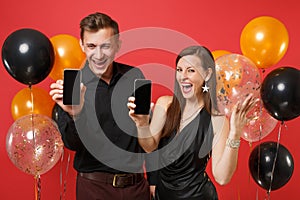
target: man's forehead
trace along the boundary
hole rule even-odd
[[[111,43],[117,40],[117,36],[115,35],[114,34],[112,29],[110,28],[104,28],[106,29],[101,29],[95,32],[91,32],[87,31],[84,33],[84,38],[83,36],[84,43],[86,43],[98,45],[106,43]]]

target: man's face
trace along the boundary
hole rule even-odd
[[[96,76],[104,78],[110,78],[112,74],[112,63],[114,59],[116,54],[118,51],[120,46],[120,42],[113,32],[112,28],[101,29],[96,32],[89,32],[85,31],[84,34],[83,41],[81,41],[81,46],[86,55],[87,61],[88,59],[90,69]]]

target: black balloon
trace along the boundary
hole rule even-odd
[[[254,148],[250,155],[249,160],[249,168],[252,177],[259,186],[268,191],[271,189],[272,191],[280,188],[286,184],[290,179],[293,173],[294,167],[294,163],[292,155],[290,153],[283,145],[279,144],[278,151],[277,150],[277,142],[264,142]],[[272,183],[271,182],[271,178],[273,166],[274,161],[276,156],[276,152],[277,152],[277,156],[275,164]]]
[[[300,115],[300,72],[298,69],[290,67],[282,67],[274,70],[269,73],[265,78],[262,83],[261,92],[261,96],[264,106],[271,116],[278,120],[283,121],[287,121],[295,118]]]
[[[28,85],[33,85],[38,83],[45,79],[49,74],[53,68],[54,60],[54,50],[51,41],[42,33],[36,30],[32,29],[21,29],[14,32],[7,37],[2,47],[2,60],[5,67],[8,72],[13,78],[22,83]]]

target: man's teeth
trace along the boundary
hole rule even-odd
[[[101,65],[105,63],[107,61],[105,60],[101,61],[98,61],[94,63],[97,65]]]

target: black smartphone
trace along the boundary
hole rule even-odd
[[[80,91],[81,75],[81,71],[78,69],[64,69],[64,75],[63,94],[63,104],[66,105],[79,105],[80,103]]]
[[[145,115],[149,114],[150,110],[151,99],[151,95],[152,81],[147,79],[136,79],[134,82],[134,94],[136,107],[135,110],[135,114],[140,114]]]

